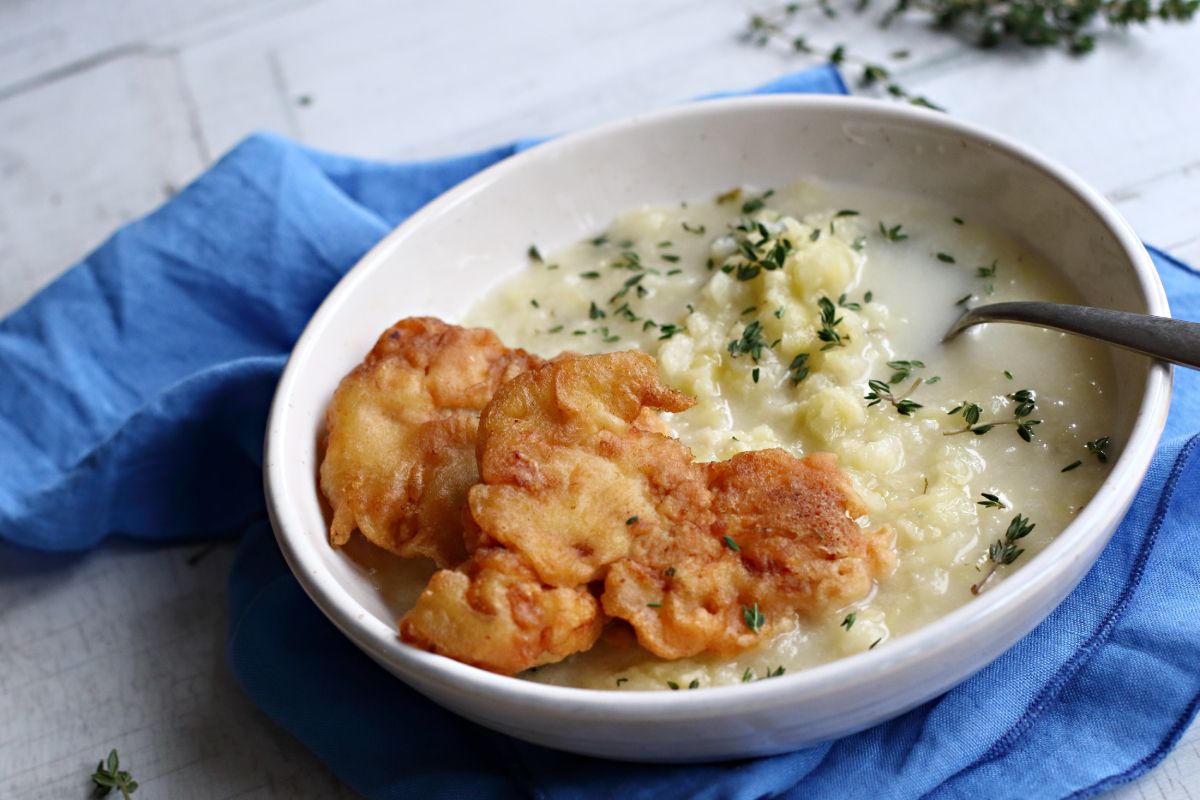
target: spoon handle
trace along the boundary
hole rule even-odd
[[[1004,302],[976,307],[965,312],[947,334],[947,340],[970,326],[996,321],[1012,322],[1054,329],[1081,335],[1194,369],[1200,369],[1200,324],[1170,318],[1092,307],[1040,302]]]

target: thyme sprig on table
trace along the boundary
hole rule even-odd
[[[1025,551],[1016,544],[1019,540],[1027,536],[1037,526],[1018,513],[1010,523],[1002,539],[998,539],[990,545],[987,558],[988,568],[986,572],[979,581],[971,586],[972,594],[978,594],[993,575],[998,567],[1010,565]]]
[[[117,750],[113,748],[106,759],[99,762],[95,771],[90,777],[95,787],[96,795],[102,797],[108,795],[114,788],[121,792],[123,800],[130,800],[130,796],[137,790],[138,784],[128,771],[121,770]]]
[[[964,37],[984,50],[1009,43],[1033,47],[1063,47],[1074,56],[1090,52],[1098,44],[1097,35],[1108,30],[1123,30],[1152,22],[1189,22],[1200,9],[1200,0],[887,0],[878,24],[885,29],[899,18],[917,17],[928,21],[933,29]],[[847,7],[859,15],[872,10],[873,0],[854,0],[837,4],[834,0],[811,0],[789,3],[751,15],[739,38],[759,48],[774,43],[796,54],[815,55],[841,67],[854,66],[858,71],[858,82],[863,88],[882,87],[889,96],[915,105],[942,110],[938,105],[904,87],[884,64],[852,54],[845,44],[824,45],[813,43],[805,34],[801,11],[813,9],[829,19],[837,18]],[[907,48],[891,52],[890,59],[897,61],[910,57]]]
[[[1192,19],[1200,5],[1199,0],[969,0],[892,0],[893,4],[880,20],[884,27],[900,16],[913,12],[924,13],[936,28],[964,33],[971,37],[980,48],[991,48],[1010,41],[1031,47],[1064,46],[1073,54],[1080,55],[1091,51],[1096,45],[1095,34],[1105,26],[1121,29],[1153,20],[1182,22]],[[871,6],[871,0],[857,0],[856,8],[861,11]]]
[[[790,29],[795,18],[805,5],[801,3],[793,1],[775,10],[751,15],[741,39],[758,47],[764,47],[774,41],[788,48],[791,52],[821,57],[836,65],[842,66],[853,65],[859,68],[859,84],[865,88],[881,85],[889,95],[916,105],[939,110],[944,110],[924,97],[912,93],[892,78],[890,70],[880,63],[862,58],[850,52],[844,43],[827,46],[812,43],[805,35]],[[830,0],[817,0],[815,4],[829,17],[839,16]],[[907,51],[895,51],[891,57],[898,60],[907,57]],[[860,6],[865,7],[867,2],[857,0]]]

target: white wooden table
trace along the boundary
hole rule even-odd
[[[12,309],[123,223],[148,212],[253,129],[271,129],[316,146],[369,157],[407,159],[455,153],[527,135],[567,130],[721,89],[748,87],[815,62],[740,45],[735,36],[758,3],[711,0],[624,0],[587,4],[541,0],[507,5],[461,0],[423,4],[362,0],[108,0],[1,0],[0,5],[0,314]],[[238,690],[224,661],[225,585],[233,545],[151,547],[115,542],[83,556],[53,557],[0,547],[0,794],[28,799],[86,797],[90,769],[115,746],[150,798],[351,797],[308,751],[256,710]],[[903,47],[913,55],[896,66],[904,83],[964,118],[1009,134],[1062,161],[1108,195],[1145,239],[1193,263],[1200,263],[1200,25],[1155,28],[1106,42],[1082,61],[1054,52],[982,53],[915,25],[899,25],[884,35],[865,19],[826,20],[806,16],[813,40],[850,42],[862,54],[878,58]],[[1195,728],[1163,765],[1113,796],[1123,798],[1191,798],[1200,784],[1200,732]]]

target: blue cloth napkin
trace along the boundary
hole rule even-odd
[[[627,765],[559,753],[506,738],[454,717],[405,687],[356,650],[312,605],[287,569],[264,522],[259,470],[266,409],[287,352],[312,312],[340,276],[389,229],[448,187],[525,146],[518,144],[434,163],[382,164],[317,153],[273,136],[250,137],[154,215],[128,226],[0,325],[0,537],[44,550],[79,550],[113,533],[148,540],[243,533],[241,548],[230,579],[229,662],[247,693],[352,787],[370,798],[544,797],[757,798],[1059,797],[1092,795],[1147,771],[1171,748],[1196,712],[1200,688],[1200,513],[1198,440],[1200,388],[1195,372],[1180,372],[1167,434],[1131,512],[1083,584],[1040,627],[972,680],[894,721],[830,744],[771,758],[696,766]],[[1200,319],[1200,274],[1164,254],[1152,252],[1177,315]],[[836,70],[824,68],[787,77],[758,91],[843,93]]]

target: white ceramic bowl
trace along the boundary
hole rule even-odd
[[[829,97],[769,96],[703,102],[634,118],[555,140],[491,167],[434,201],[385,238],[343,279],[318,310],[297,344],[279,384],[268,427],[264,473],[270,512],[280,547],[309,596],[352,641],[398,678],[452,711],[498,731],[551,747],[626,760],[692,761],[777,753],[852,733],[901,713],[966,679],[1025,635],[1067,595],[1093,563],[1133,499],[1165,423],[1171,375],[1165,366],[1114,350],[1120,383],[1113,437],[1125,447],[1093,500],[1048,548],[980,597],[926,627],[880,648],[774,680],[693,692],[607,692],[549,686],[488,673],[400,643],[394,619],[359,566],[329,545],[315,477],[325,407],[340,378],[364,356],[380,332],[401,317],[425,313],[456,321],[483,292],[525,266],[525,249],[533,241],[550,252],[603,228],[617,213],[637,205],[708,196],[734,185],[784,185],[806,177],[907,190],[948,201],[965,216],[1015,233],[1068,273],[1089,304],[1168,315],[1166,298],[1149,257],[1130,229],[1102,197],[1063,169],[1025,148],[951,117],[898,104]]]

